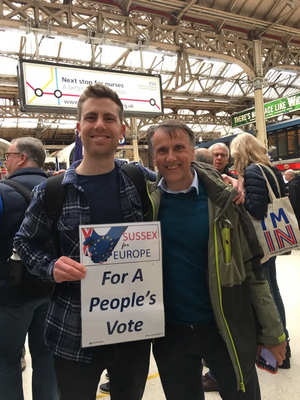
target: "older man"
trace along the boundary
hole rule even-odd
[[[202,162],[204,162],[208,164],[213,164],[213,156],[211,152],[208,149],[204,148],[197,148],[195,151],[195,161]]]
[[[14,236],[22,222],[28,202],[12,187],[0,182],[0,397],[4,400],[23,400],[22,378],[20,361],[27,332],[33,368],[32,385],[33,400],[54,400],[58,398],[56,381],[54,371],[52,354],[45,344],[44,339],[44,328],[49,301],[49,297],[41,295],[27,294],[17,292],[8,285],[8,277],[7,260],[12,254]],[[5,155],[8,178],[4,182],[16,181],[31,190],[38,184],[46,180],[48,175],[42,170],[46,155],[41,141],[34,138],[28,137],[13,140]]]
[[[223,143],[219,142],[221,143],[216,143],[208,148],[211,152],[213,156],[213,166],[218,170],[220,174],[225,174],[236,179],[238,178],[235,174],[229,172],[228,164],[229,158],[229,150],[227,146]]]
[[[253,226],[244,208],[233,203],[236,192],[230,185],[226,185],[212,166],[193,162],[195,139],[191,129],[177,120],[166,120],[147,134],[148,144],[159,173],[156,183],[148,186],[154,205],[155,215],[161,222],[163,249],[164,299],[166,324],[165,337],[154,340],[153,350],[167,400],[204,400],[202,385],[202,357],[212,367],[218,381],[222,400],[260,400],[260,392],[255,366],[257,345],[267,346],[281,364],[285,354],[285,337],[278,313],[262,271],[260,260],[263,254],[258,242]]]

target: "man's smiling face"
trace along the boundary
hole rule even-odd
[[[90,97],[83,103],[82,108],[81,120],[76,124],[85,150],[85,156],[94,158],[101,157],[105,157],[114,154],[115,150],[118,146],[119,140],[123,139],[123,135],[125,131],[125,125],[123,125],[119,119],[119,107],[115,102],[108,98],[100,98]]]
[[[176,134],[170,136],[170,134],[165,132],[160,127],[154,134],[152,139],[153,147],[153,160],[159,171],[165,179],[169,189],[173,191],[179,191],[188,189],[193,181],[193,176],[191,170],[191,163],[194,158],[194,150],[189,141],[188,134],[180,129],[176,130]]]

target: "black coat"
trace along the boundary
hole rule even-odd
[[[300,230],[300,176],[298,176],[294,178],[289,182],[289,198],[293,208],[298,221],[299,227]]]
[[[238,179],[238,176],[233,173],[230,172],[229,169],[228,165],[226,165],[222,174],[225,174],[235,179]]]
[[[267,208],[270,201],[267,187],[266,182],[259,167],[255,164],[251,164],[245,169],[244,176],[245,200],[245,206],[247,211],[255,218],[261,220],[267,212]],[[273,191],[276,197],[285,197],[285,186],[282,175],[279,170],[275,167],[271,167],[277,178],[280,188],[280,193],[278,193],[277,185],[273,177],[269,171],[262,166],[265,173]]]
[[[0,305],[4,305],[23,304],[24,301],[28,300],[28,297],[12,290],[7,284],[6,280],[8,275],[7,264],[7,259],[12,255],[13,241],[14,237],[20,226],[23,220],[28,203],[16,190],[4,184],[0,183],[0,195],[3,206],[3,211],[0,223]],[[42,169],[31,167],[18,169],[7,179],[15,179],[31,190],[37,185],[47,179],[46,173]]]

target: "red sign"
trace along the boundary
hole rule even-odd
[[[287,169],[300,170],[300,162],[295,162],[297,163],[293,163],[287,164],[289,163],[281,164],[276,164],[274,163],[275,166],[281,171],[286,171]]]

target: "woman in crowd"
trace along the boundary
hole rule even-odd
[[[242,133],[235,138],[231,144],[231,154],[234,159],[234,166],[239,176],[239,179],[243,180],[245,195],[245,201],[244,205],[249,213],[256,219],[262,220],[267,211],[268,204],[270,201],[266,182],[258,165],[255,164],[260,164],[270,184],[273,191],[277,198],[285,196],[285,185],[281,173],[277,168],[273,166],[269,159],[266,149],[261,142],[252,135],[247,133]],[[277,306],[287,339],[286,358],[280,368],[286,369],[290,368],[290,361],[291,353],[289,343],[289,336],[286,327],[286,321],[285,310],[277,282],[276,275],[276,257],[272,257],[263,264],[263,272],[269,284],[272,295]],[[270,168],[275,175],[279,184],[280,190],[279,194],[277,184],[272,174],[269,170]]]

